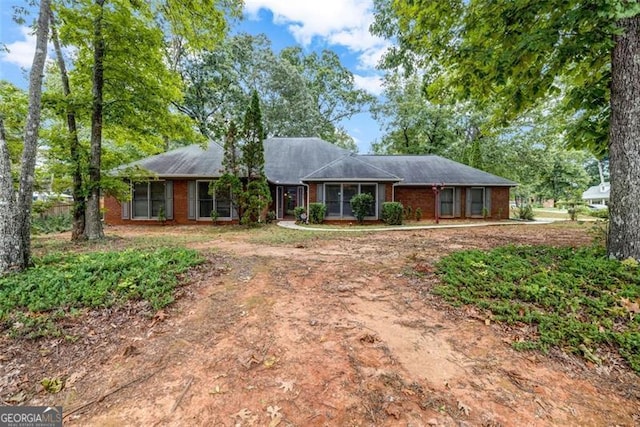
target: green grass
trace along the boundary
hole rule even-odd
[[[327,231],[320,233],[316,231],[296,230],[289,229],[273,225],[270,225],[253,229],[250,231],[252,235],[248,240],[252,243],[256,244],[277,245],[286,245],[305,244],[315,241],[326,240],[330,240],[338,238],[344,238],[344,233]]]
[[[553,208],[533,208],[534,215],[534,219],[539,218],[545,218],[563,220],[570,221],[570,215],[564,210],[557,209]],[[577,217],[577,221],[593,221],[594,217],[589,215],[585,213],[579,213]],[[515,214],[512,214],[512,217],[515,217]]]
[[[542,246],[509,246],[487,251],[474,250],[458,252],[444,258],[438,263],[438,273],[443,282],[435,291],[453,304],[470,304],[491,312],[496,321],[512,324],[527,324],[535,326],[535,333],[514,344],[515,348],[547,350],[553,346],[582,355],[596,363],[600,362],[599,349],[615,348],[636,372],[640,372],[640,313],[635,313],[632,304],[640,300],[640,269],[636,263],[609,260],[600,247],[558,248]]]
[[[178,284],[178,275],[195,265],[202,263],[203,259],[196,251],[178,248],[147,250],[136,248],[131,248],[120,251],[78,253],[53,252],[35,259],[33,268],[0,278],[0,324],[11,329],[13,334],[34,337],[54,334],[56,329],[52,322],[84,308],[103,308],[121,304],[128,300],[147,300],[155,311],[173,302],[173,290]]]

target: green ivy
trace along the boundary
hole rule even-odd
[[[640,268],[632,263],[608,259],[601,247],[569,248],[558,248],[542,246],[508,246],[488,251],[474,250],[457,252],[442,259],[437,266],[442,282],[435,291],[453,304],[470,304],[491,312],[495,320],[511,324],[528,324],[536,327],[537,333],[515,344],[515,348],[547,350],[551,347],[560,347],[597,362],[598,347],[614,346],[634,370],[640,372],[640,315],[633,304],[640,302]]]
[[[129,300],[147,300],[153,309],[157,310],[173,302],[173,290],[178,284],[178,276],[192,266],[202,263],[204,259],[194,250],[175,248],[163,248],[155,250],[128,249],[120,252],[99,252],[84,254],[73,254],[53,253],[34,260],[35,266],[23,272],[0,277],[0,323],[11,328],[17,322],[26,324],[19,319],[30,318],[39,318],[34,326],[43,325],[50,329],[49,319],[52,313],[69,311],[82,308],[101,308],[114,306]]]

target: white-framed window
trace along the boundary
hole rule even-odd
[[[484,218],[488,218],[492,217],[492,187],[467,187],[464,189],[465,193],[465,217]],[[457,208],[454,204],[454,212]],[[456,188],[457,192],[460,189]]]
[[[230,192],[216,192],[211,195],[210,188],[211,181],[196,181],[196,204],[197,220],[211,220],[211,213],[214,209],[218,214],[218,218],[223,219],[231,219],[231,196]]]
[[[132,183],[132,215],[134,219],[158,219],[161,213],[167,219],[167,212],[165,196],[166,186],[165,181],[148,181],[150,182]]]
[[[367,193],[373,195],[374,202],[368,213],[367,218],[375,218],[378,210],[377,183],[328,183],[324,185],[324,199],[327,210],[327,217],[353,218],[354,216],[351,207],[350,201],[352,197],[358,194]]]

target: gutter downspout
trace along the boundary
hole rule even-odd
[[[309,214],[310,194],[310,188],[309,184],[307,184],[301,181],[300,183],[304,186],[306,187],[306,203],[305,210],[307,217],[307,223],[309,220]]]
[[[396,186],[400,184],[401,183],[397,182],[392,184],[392,202],[395,202],[395,190]]]

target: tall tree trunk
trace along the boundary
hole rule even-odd
[[[73,170],[72,176],[73,182],[73,198],[74,202],[73,211],[73,216],[72,241],[77,241],[85,239],[85,222],[86,200],[83,189],[82,167],[81,164],[80,145],[77,133],[77,128],[75,112],[70,101],[71,92],[69,80],[55,23],[53,12],[52,11],[50,17],[51,31],[51,35],[55,50],[63,88],[63,93],[68,102],[66,106],[67,125],[69,134],[69,147]]]
[[[0,114],[0,276],[5,273],[11,270],[19,267],[22,263],[19,253],[18,235],[16,227],[15,214],[17,210],[16,205],[17,202],[13,182],[11,171],[10,157],[7,142],[3,119]]]
[[[619,25],[623,32],[617,36],[612,54],[612,65],[610,139],[609,143],[611,192],[610,197],[610,227],[607,247],[609,256],[621,259],[632,257],[640,261],[640,83],[640,14],[620,21]]]
[[[50,0],[41,0],[36,35],[36,47],[30,73],[29,88],[29,108],[25,130],[20,177],[17,200],[12,180],[10,160],[8,151],[4,126],[0,117],[0,276],[12,270],[24,270],[30,263],[31,250],[30,241],[30,225],[35,165],[41,110],[41,100],[43,73],[47,52],[47,42],[50,4]]]
[[[91,149],[89,165],[89,181],[90,193],[86,213],[86,235],[89,240],[96,240],[104,237],[100,208],[101,150],[103,111],[103,97],[104,75],[103,63],[105,55],[105,45],[104,36],[102,31],[103,23],[104,4],[105,0],[95,0],[95,4],[101,8],[94,22],[94,54],[92,95],[93,95],[92,108],[91,139]]]

